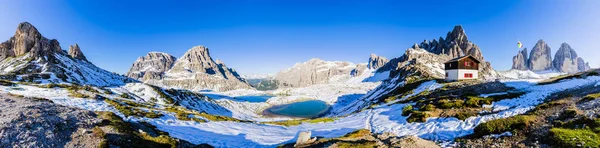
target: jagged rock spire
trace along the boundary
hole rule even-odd
[[[384,65],[388,62],[388,59],[384,57],[376,55],[377,54],[371,54],[368,62],[367,68],[372,69],[377,69]]]
[[[68,52],[69,56],[71,56],[73,58],[82,60],[87,61],[87,60],[80,48],[78,44],[73,45],[69,46],[69,50]]]

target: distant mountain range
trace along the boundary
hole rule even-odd
[[[589,70],[590,68],[589,63],[585,62],[582,58],[578,56],[576,52],[570,45],[566,43],[562,43],[560,47],[556,53],[553,60],[551,54],[552,52],[550,47],[544,41],[540,39],[535,45],[529,54],[527,52],[527,48],[525,48],[513,57],[513,62],[512,69],[519,70],[543,71],[556,71],[566,73],[575,73]]]
[[[212,90],[223,91],[239,89],[253,89],[234,69],[226,67],[226,65],[220,60],[213,60],[209,53],[209,49],[203,46],[196,46],[189,49],[181,58],[176,58],[173,56],[166,53],[155,52],[151,52],[144,56],[138,58],[127,73],[127,76],[137,79],[146,83],[152,84],[169,88],[179,88],[193,90]]]

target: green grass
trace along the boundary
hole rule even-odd
[[[371,135],[371,134],[370,130],[366,129],[360,129],[355,131],[354,131],[343,136],[340,138],[349,138],[353,139],[356,138],[361,138],[366,136]]]
[[[436,109],[435,105],[431,104],[429,104],[422,106],[420,109],[420,111],[434,111]]]
[[[213,115],[203,112],[199,113],[185,109],[185,108],[175,106],[171,106],[164,109],[167,111],[172,112],[176,114],[176,116],[182,115],[186,115],[192,114],[196,116],[198,116],[210,121],[224,121],[243,122],[250,122],[248,121],[241,120],[234,118],[225,116]],[[191,118],[191,120],[198,121],[197,119]],[[184,119],[187,121],[190,121],[186,118],[181,118]],[[204,121],[202,120],[202,122],[206,122]]]
[[[411,112],[412,114],[413,109],[412,105],[407,105],[403,107],[402,112],[402,116],[406,116],[410,115]]]
[[[115,114],[111,112],[96,112],[101,119],[103,120],[102,123],[104,126],[108,126],[112,127],[123,136],[129,138],[126,143],[112,143],[118,146],[120,145],[139,146],[143,145],[145,147],[167,147],[176,148],[179,144],[177,140],[169,136],[164,134],[164,132],[156,132],[161,135],[154,137],[143,132],[135,131],[132,127],[130,123],[126,122],[121,118]],[[101,145],[110,145],[108,140],[105,144],[101,143]],[[118,140],[114,142],[121,142]]]
[[[10,96],[22,98],[25,97],[23,95],[11,93],[6,93]]]
[[[341,142],[337,142],[336,144],[338,148],[373,148],[377,147],[377,143],[374,141],[357,142],[343,141],[339,141]]]
[[[413,111],[410,115],[406,120],[410,123],[415,122],[426,122],[426,119],[432,115],[426,112],[418,111]]]
[[[99,143],[98,148],[109,148],[108,140],[105,139],[103,140]]]
[[[174,99],[169,95],[168,95],[164,92],[162,88],[156,86],[152,86],[151,84],[151,86],[154,90],[154,91],[158,93],[160,97],[165,99],[165,103],[168,104],[172,104],[174,103]],[[174,90],[169,91],[172,92],[174,92]]]
[[[15,86],[16,84],[10,81],[6,80],[0,80],[0,85],[5,86]]]
[[[163,115],[154,111],[144,111],[140,109],[136,108],[134,108],[128,105],[124,105],[116,101],[109,99],[105,99],[104,101],[109,104],[115,107],[121,113],[127,116],[134,116],[150,118],[159,118],[163,116]]]
[[[104,138],[106,137],[106,133],[100,128],[98,127],[94,127],[92,130],[92,135],[99,138]]]
[[[484,104],[488,105],[493,103],[494,99],[489,97],[487,98],[471,96],[468,96],[465,102],[465,106],[475,108],[479,108],[483,106]]]
[[[600,98],[600,93],[596,93],[594,94],[589,94],[582,98],[579,102],[586,102],[594,100],[598,98]]]
[[[387,97],[384,101],[386,103],[392,102],[393,101],[397,99],[397,96],[389,96],[391,97]]]
[[[550,129],[550,134],[552,141],[556,143],[559,147],[600,147],[600,136],[590,130],[584,129],[571,129],[557,128],[554,128]]]
[[[460,120],[464,120],[470,117],[477,116],[477,114],[476,113],[468,112],[458,112],[454,117],[458,118]]]
[[[443,100],[439,100],[438,103],[437,107],[441,109],[445,109],[460,108],[464,107],[464,101],[459,99],[451,100],[445,99],[441,99]]]
[[[534,116],[526,115],[518,115],[512,117],[492,120],[481,124],[475,127],[474,132],[475,136],[480,136],[492,134],[499,134],[503,133],[507,131],[522,130],[527,129],[530,125],[535,119],[535,117]]]
[[[152,141],[157,143],[166,145],[170,145],[171,148],[177,148],[178,143],[177,140],[167,135],[160,135],[156,137],[153,137],[149,135],[146,133],[140,133],[138,134],[142,139]]]
[[[277,121],[265,122],[261,122],[264,124],[268,124],[286,126],[295,126],[299,125],[303,123],[320,123],[333,122],[338,119],[334,118],[316,118],[314,119],[305,119],[293,120]]]
[[[70,97],[79,98],[90,98],[90,96],[79,92],[76,90],[68,90],[69,94]]]
[[[119,95],[119,97],[127,99],[130,99],[130,96],[126,93],[121,93],[123,94]]]

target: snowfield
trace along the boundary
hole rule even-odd
[[[562,81],[554,84],[540,85],[527,81],[512,80],[502,81],[509,86],[514,87],[527,93],[517,98],[503,100],[495,102],[488,106],[492,108],[495,113],[483,116],[470,117],[463,121],[455,118],[429,118],[423,123],[408,123],[405,116],[400,115],[402,109],[406,104],[383,104],[373,109],[369,109],[346,116],[341,116],[333,122],[323,123],[306,123],[291,127],[261,124],[257,122],[219,122],[211,121],[204,123],[177,120],[171,112],[162,117],[154,119],[133,117],[125,118],[130,121],[145,121],[168,133],[173,137],[183,139],[196,144],[206,143],[216,147],[274,147],[281,144],[294,142],[299,131],[311,131],[314,136],[320,136],[329,138],[338,137],[358,129],[370,129],[373,133],[391,132],[399,136],[412,135],[446,144],[455,138],[473,133],[473,128],[481,123],[495,119],[509,117],[527,112],[540,103],[551,93],[587,85],[595,85],[600,83],[600,76],[591,76],[584,79],[575,79]],[[302,100],[302,98],[310,98],[325,101],[334,108],[346,105],[347,101],[353,101],[368,93],[378,93],[369,91],[378,86],[379,82],[360,82],[356,83],[339,83],[318,85],[302,88],[291,88],[281,89],[269,92],[262,92],[242,90],[221,93],[207,92],[225,97],[212,102],[208,101],[202,103],[211,104],[217,104],[231,113],[226,115],[246,120],[259,121],[288,120],[290,118],[270,118],[261,116],[260,111],[266,107],[277,104],[282,104]],[[58,104],[96,111],[109,111],[114,112],[123,117],[116,109],[102,101],[93,99],[71,98],[67,90],[60,88],[42,88],[25,85],[17,85],[15,86],[0,86],[3,93],[18,94],[26,96],[47,98]],[[141,83],[131,83],[121,86],[109,87],[113,92],[134,94],[140,96],[133,99],[141,102],[160,97],[148,86]],[[286,91],[287,96],[276,96],[271,98],[266,102],[256,103],[232,101],[226,97],[260,94],[274,94]],[[434,81],[430,81],[422,84],[413,91],[414,95],[426,90],[434,90],[443,86]],[[107,97],[115,97],[119,94],[114,94]],[[195,103],[190,101],[181,103]],[[483,94],[488,96],[493,94]],[[221,112],[217,110],[213,112]]]

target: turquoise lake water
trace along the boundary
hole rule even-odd
[[[289,104],[274,106],[265,110],[266,114],[271,114],[292,117],[309,118],[313,118],[318,117],[322,115],[328,111],[329,107],[325,102],[318,100],[311,100],[309,101],[297,102]]]

